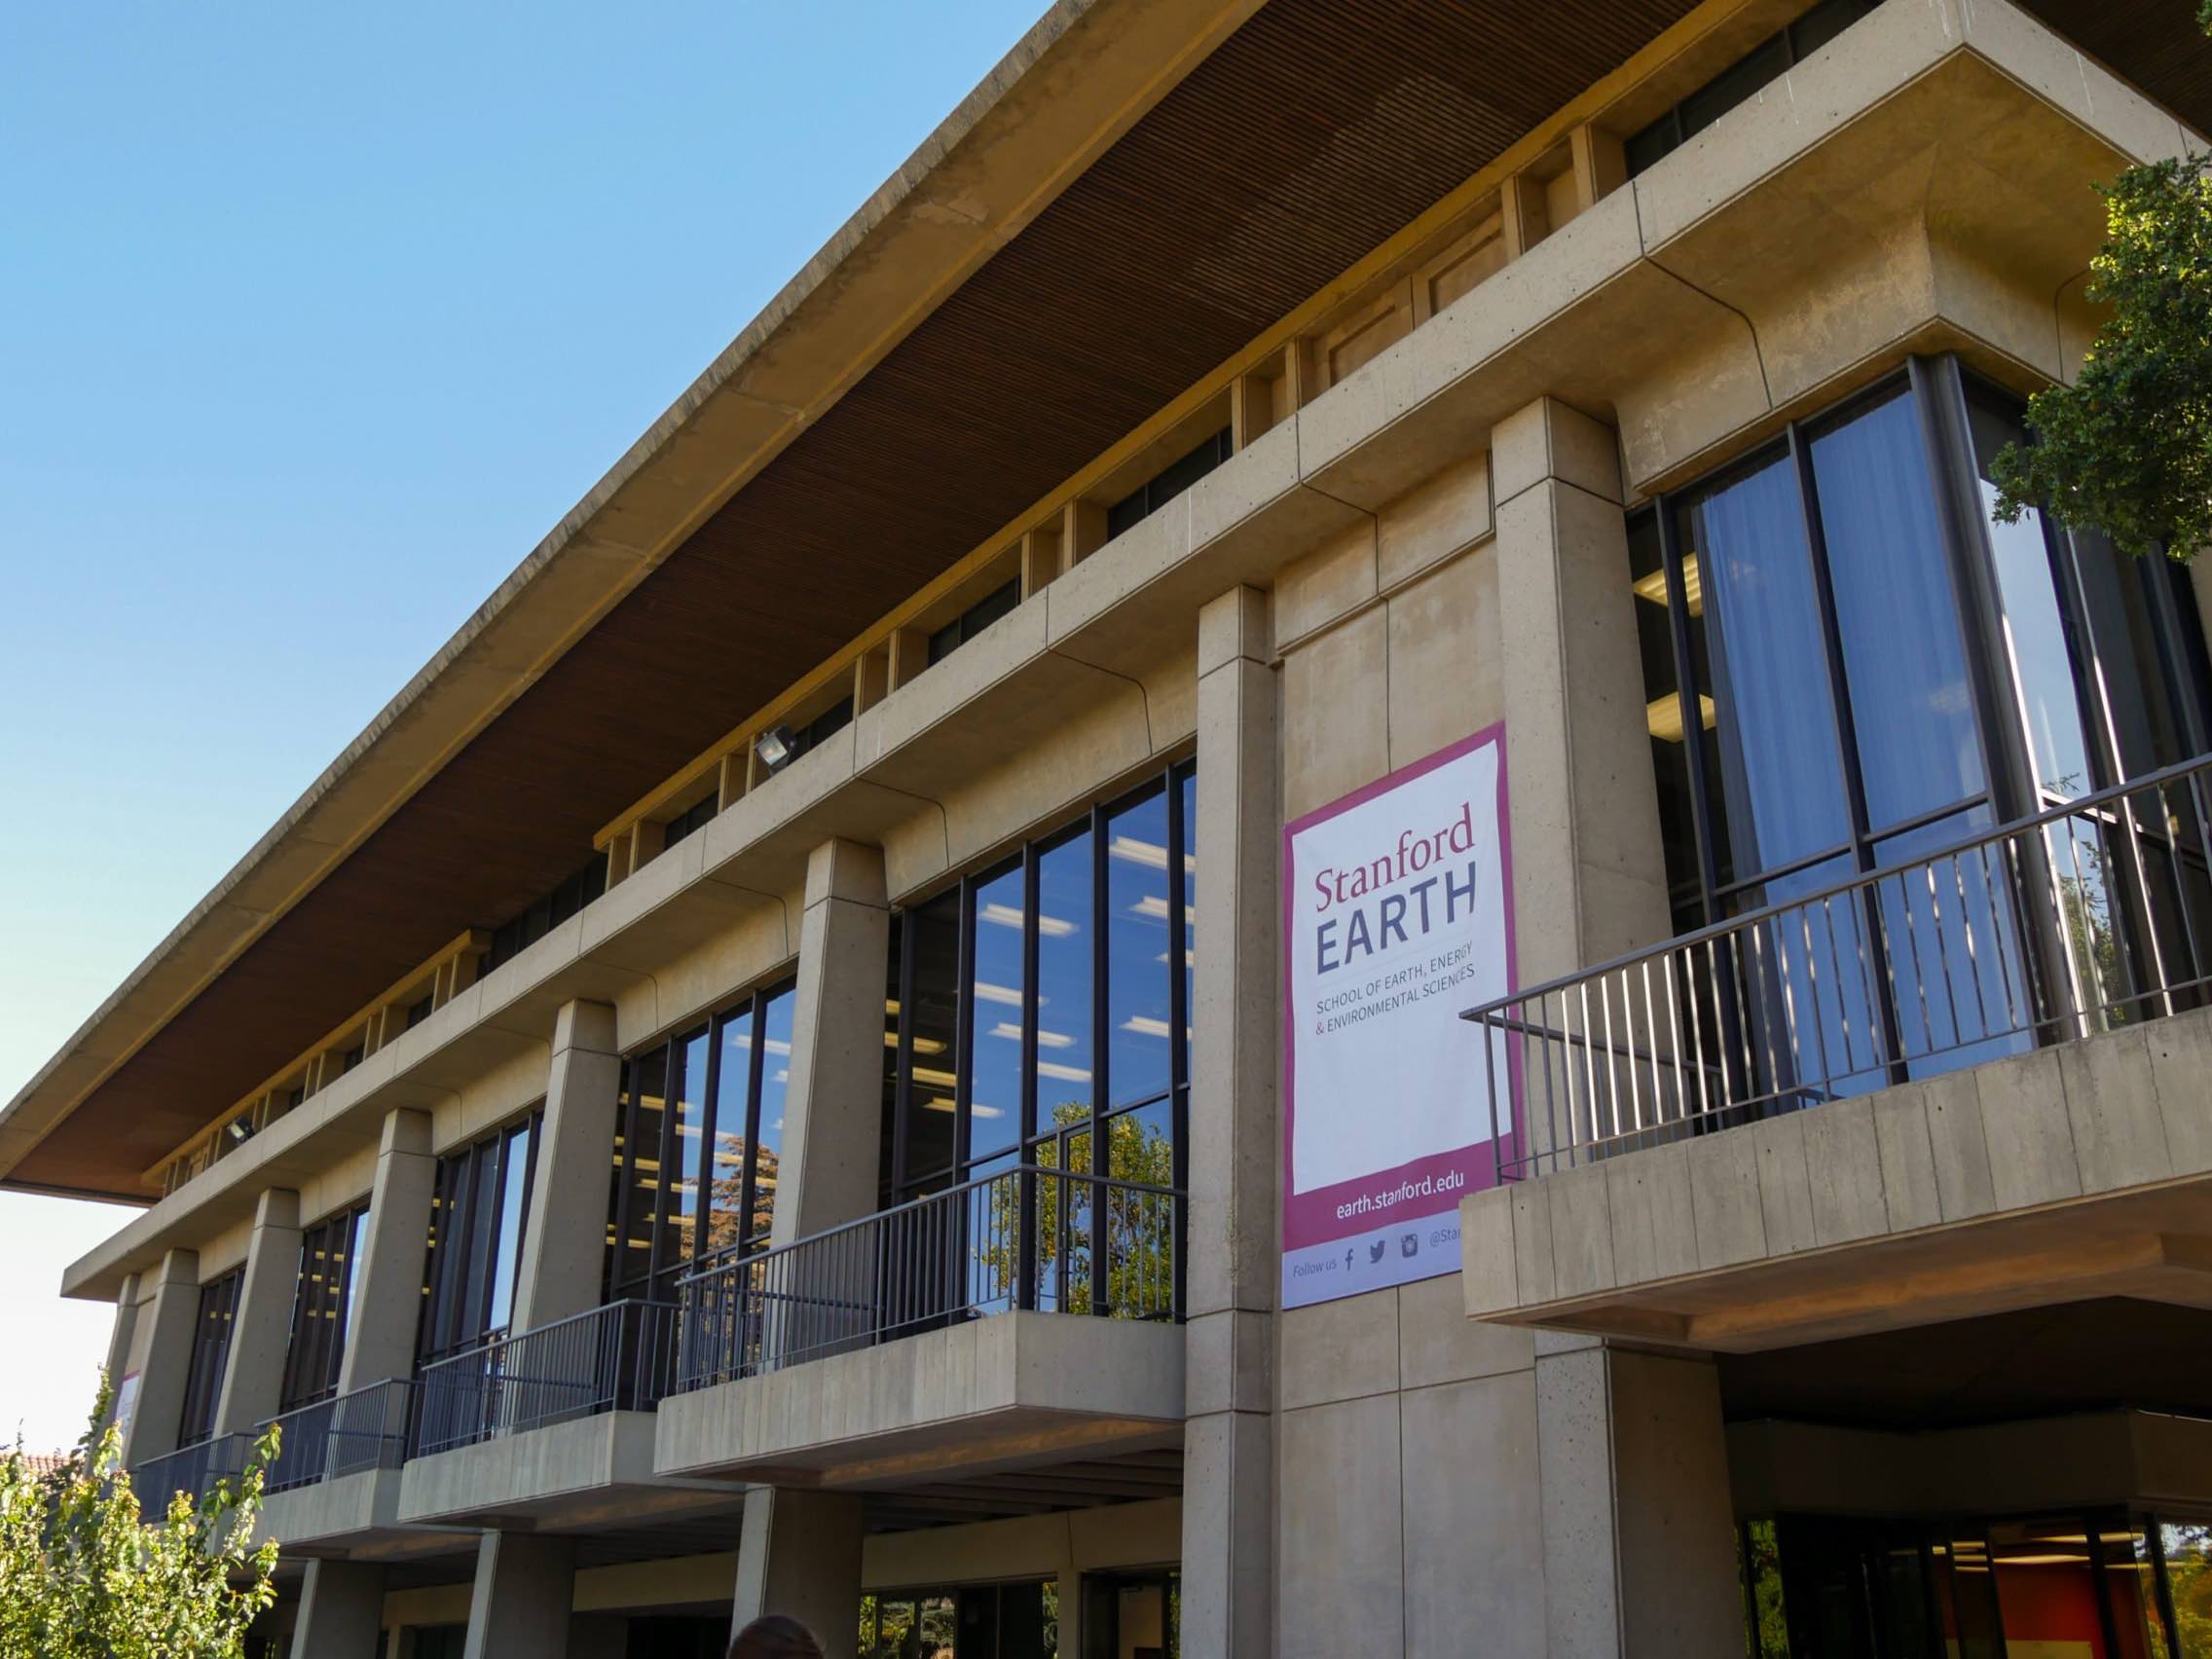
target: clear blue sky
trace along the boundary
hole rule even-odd
[[[844,1],[834,6],[680,1],[634,9],[571,4],[353,7],[123,3],[0,7],[0,1101],[13,1094],[669,402],[1020,35],[1044,0]],[[127,1218],[123,1210],[0,1195],[0,1428],[42,1450],[73,1438],[105,1347],[110,1311],[58,1301],[60,1267]]]

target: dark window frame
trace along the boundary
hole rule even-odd
[[[370,1207],[366,1200],[327,1216],[303,1231],[278,1410],[285,1413],[335,1396],[350,1338],[357,1264]],[[335,1270],[313,1271],[318,1250],[324,1263],[335,1263]]]
[[[423,1307],[416,1346],[419,1368],[465,1351],[507,1332],[507,1322],[492,1323],[488,1316],[498,1298],[495,1281],[510,1220],[514,1228],[514,1281],[509,1287],[510,1297],[520,1277],[543,1116],[541,1105],[440,1158],[435,1182],[430,1229],[425,1247]],[[509,1161],[518,1155],[525,1160],[518,1217],[506,1214]]]
[[[883,1103],[892,1120],[881,1142],[887,1164],[879,1168],[879,1203],[887,1209],[964,1183],[996,1165],[1033,1161],[1044,1143],[1074,1133],[1088,1133],[1092,1173],[1110,1175],[1112,1121],[1167,1105],[1174,1186],[1187,1183],[1190,1098],[1189,914],[1186,888],[1192,846],[1186,793],[1197,772],[1195,757],[1173,763],[1071,821],[901,909],[895,963],[897,1014],[885,1026],[890,1053]],[[1107,830],[1122,812],[1161,797],[1166,816],[1169,1051],[1166,1086],[1137,1098],[1116,1101],[1112,1081],[1111,996],[1107,949],[1110,915]],[[1087,833],[1091,837],[1090,1115],[1082,1124],[1039,1128],[1037,1048],[1039,866],[1045,855]],[[975,1157],[973,1143],[976,930],[978,894],[1015,870],[1021,872],[1023,901],[1023,1021],[1019,1121],[1013,1146]],[[922,1169],[909,1165],[909,1100],[918,1090],[912,1075],[918,930],[904,918],[956,893],[958,907],[953,1043],[954,1124],[950,1163]],[[1093,1205],[1094,1260],[1107,1260],[1107,1205]],[[1176,1306],[1181,1306],[1186,1251],[1176,1250]],[[1026,1306],[1036,1290],[1025,1274],[1022,1293]],[[1102,1277],[1092,1287],[1102,1309],[1106,1290]]]
[[[610,1183],[607,1254],[603,1269],[602,1301],[608,1304],[633,1298],[672,1300],[677,1279],[712,1261],[757,1254],[769,1247],[767,1235],[752,1231],[759,1197],[759,1130],[771,1007],[787,998],[795,1015],[796,977],[787,976],[765,982],[718,1010],[707,1021],[690,1023],[627,1056],[622,1065]],[[714,1217],[714,1150],[719,1133],[724,1030],[741,1019],[752,1021],[743,1098],[744,1161],[740,1179],[739,1236],[732,1245],[704,1249]],[[701,1158],[700,1190],[691,1256],[679,1260],[669,1249],[677,1186],[679,1124],[675,1099],[685,1048],[704,1038],[705,1075],[699,1085]],[[632,1079],[640,1061],[657,1052],[662,1056],[664,1088],[660,1127],[653,1149],[660,1170],[650,1216],[642,1219],[632,1212],[639,1188],[634,1173],[639,1153]],[[649,1242],[644,1272],[625,1270],[626,1243],[643,1225]]]
[[[212,1438],[231,1351],[243,1278],[243,1266],[201,1284],[177,1436],[178,1449],[194,1446]]]

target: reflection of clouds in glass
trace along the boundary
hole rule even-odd
[[[1010,1021],[1000,1021],[989,1030],[988,1035],[1006,1040],[1019,1042],[1022,1033],[1019,1025]]]
[[[1167,1020],[1146,1015],[1132,1015],[1123,1023],[1122,1029],[1136,1034],[1164,1039],[1171,1033],[1171,1027]]]
[[[977,914],[977,921],[1017,930],[1021,928],[1024,918],[1021,907],[993,902],[979,905]],[[1077,932],[1077,923],[1061,918],[1040,913],[1037,932],[1044,938],[1062,938]]]
[[[1040,1029],[1036,1035],[1040,1047],[1058,1049],[1072,1047],[1078,1040],[1074,1035],[1048,1030]]]
[[[997,1120],[1005,1115],[1002,1109],[979,1102],[973,1102],[971,1110],[975,1117],[988,1120]]]
[[[787,1068],[780,1068],[772,1076],[771,1081],[778,1084],[788,1084],[789,1073]]]
[[[1036,1064],[1039,1076],[1067,1082],[1088,1084],[1092,1078],[1089,1070],[1049,1061],[1041,1060]]]
[[[764,1044],[765,1052],[788,1057],[792,1050],[790,1040],[770,1038]]]
[[[1019,990],[977,979],[973,988],[977,1000],[1005,1005],[1018,1006],[1021,1000]]]
[[[1147,895],[1129,907],[1129,913],[1153,920],[1165,920],[1168,915],[1168,903],[1164,895]]]
[[[1166,870],[1168,863],[1167,849],[1162,845],[1123,834],[1115,834],[1108,848],[1109,857],[1139,865],[1152,869]]]

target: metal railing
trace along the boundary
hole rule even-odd
[[[1678,1135],[1730,1125],[2201,1006],[2212,970],[2212,756],[2095,793],[1915,859],[1771,903],[1725,922],[1466,1012],[1489,1039],[1476,1088],[1487,1092],[1499,1179],[1522,1178]]]
[[[422,1368],[418,1381],[419,1400],[410,1456],[421,1456],[610,1411],[649,1409],[664,1393],[672,1360],[675,1308],[667,1304],[625,1300],[524,1333],[498,1337]]]
[[[275,1425],[281,1430],[277,1451],[267,1471],[264,1491],[272,1494],[372,1469],[399,1469],[404,1462],[417,1385],[407,1379],[393,1379],[289,1411],[255,1429],[256,1438]]]
[[[765,1373],[976,1317],[1021,1309],[1130,1319],[1180,1318],[1184,1195],[1175,1189],[1024,1164],[1001,1171],[760,1254],[707,1264],[679,1284],[680,1334],[674,1387],[682,1391]]]
[[[173,1495],[180,1491],[199,1500],[209,1494],[219,1481],[235,1483],[240,1478],[254,1444],[254,1436],[240,1434],[218,1435],[175,1452],[141,1462],[128,1472],[142,1514],[150,1519],[166,1514]]]

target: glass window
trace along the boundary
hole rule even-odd
[[[1026,906],[1023,902],[1023,868],[1017,865],[985,883],[977,893],[974,919],[970,1050],[971,1082],[968,1104],[968,1141],[964,1159],[970,1169],[1017,1144],[1021,1126],[1023,1034],[1028,1012],[1024,959]]]
[[[1869,829],[1878,832],[1981,794],[1987,783],[1953,583],[1914,396],[1903,389],[1811,439],[1810,453]]]
[[[1110,541],[1161,508],[1230,459],[1234,453],[1232,429],[1225,427],[1206,438],[1107,509],[1106,535]]]
[[[748,1104],[753,1082],[756,1021],[751,1002],[718,1020],[714,1125],[707,1249],[711,1252],[732,1248],[745,1238],[744,1182],[751,1140],[747,1128]]]
[[[1095,842],[1088,828],[1046,851],[1038,859],[1036,1133],[1041,1143],[1089,1120],[1092,1113],[1094,1058],[1092,1052],[1094,931],[1091,925]],[[1062,1166],[1057,1152],[1036,1161]]]
[[[242,1283],[242,1271],[236,1271],[201,1286],[178,1437],[180,1448],[198,1444],[213,1435],[217,1409],[225,1377],[240,1291]]]
[[[751,995],[717,1014],[710,1022],[633,1055],[625,1064],[624,1095],[615,1137],[605,1293],[608,1299],[674,1300],[679,1280],[700,1260],[719,1251],[767,1247],[781,1147],[795,992],[788,983]]]
[[[331,1396],[337,1389],[357,1287],[354,1266],[365,1238],[368,1211],[365,1205],[325,1220],[304,1231],[279,1408],[286,1411]]]
[[[1187,1078],[1196,895],[1196,772],[1186,764],[1024,848],[1019,855],[903,913],[895,937],[885,1040],[893,1058],[887,1084],[882,1198],[894,1204],[1016,1166],[1018,1148],[1037,1168],[1090,1172],[1104,1119],[1121,1112],[1109,1173],[1164,1187],[1176,1184]],[[1071,1183],[1022,1182],[1019,1202],[1052,1282],[1024,1285],[1039,1306],[1063,1294],[1088,1301],[1091,1255],[1111,1246],[1112,1224],[1091,1214],[1090,1191]],[[988,1198],[990,1226],[1012,1235],[1014,1186]],[[1014,1277],[1011,1255],[993,1265],[1003,1281]],[[1146,1219],[1172,1222],[1172,1203]],[[1172,1269],[1171,1249],[1151,1258]]]
[[[959,939],[962,896],[958,888],[912,909],[906,916],[910,968],[903,997],[909,1052],[898,1144],[901,1166],[898,1183],[905,1198],[948,1181],[954,1163],[958,1124],[956,1049],[962,996]]]
[[[772,1226],[785,1127],[795,1009],[795,989],[788,987],[765,997],[759,1006],[762,1040],[757,1094],[754,1109],[756,1150],[748,1240],[754,1248],[767,1248]]]
[[[1168,800],[1162,789],[1113,814],[1106,823],[1109,1105],[1118,1106],[1163,1097],[1171,1086],[1174,1031],[1171,993],[1176,967],[1173,936],[1170,932]]]
[[[1695,494],[1679,510],[1679,544],[1685,581],[1693,571],[1702,595],[1710,682],[1698,689],[1714,701],[1719,767],[1717,818],[1724,817],[1738,876],[1788,866],[1846,843],[1852,831],[1830,682],[1823,668],[1828,658],[1796,470],[1784,453],[1728,482]]]
[[[426,1364],[503,1333],[511,1316],[527,1222],[528,1203],[540,1113],[440,1159],[424,1270],[426,1302],[418,1340],[419,1357]]]

